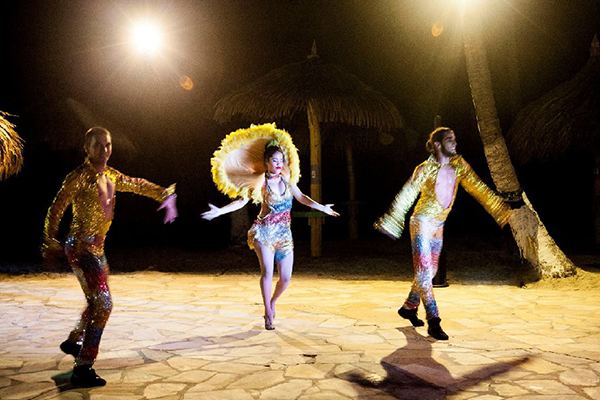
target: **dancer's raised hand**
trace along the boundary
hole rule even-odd
[[[157,210],[165,209],[165,215],[163,221],[166,225],[168,223],[172,223],[177,218],[178,214],[176,203],[176,197],[178,197],[174,194],[168,197],[160,206]]]
[[[333,208],[334,204],[325,204],[324,206],[323,204],[323,208],[321,211],[326,214],[335,217],[339,217],[340,215],[340,214],[332,209],[332,206]]]
[[[208,206],[209,206],[209,210],[202,213],[201,216],[202,218],[210,221],[211,220],[221,215],[221,209],[213,204],[209,203]]]

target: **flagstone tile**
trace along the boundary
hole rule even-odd
[[[553,363],[539,358],[530,358],[526,361],[520,365],[520,368],[528,371],[532,371],[540,374],[557,372],[566,370],[567,368],[558,364]]]
[[[212,377],[205,381],[190,388],[187,392],[202,391],[213,391],[219,389],[223,389],[235,381],[239,379],[239,375],[235,374],[221,373],[215,373]]]
[[[210,363],[209,360],[195,358],[176,356],[172,356],[165,362],[170,366],[179,371],[185,371],[200,368]]]
[[[228,388],[240,388],[248,390],[253,389],[263,389],[271,387],[285,381],[283,371],[263,371],[241,377],[237,380],[228,386]]]
[[[215,372],[210,371],[198,370],[190,370],[166,377],[163,381],[170,382],[176,382],[195,383],[202,382],[206,380],[215,375]]]
[[[577,368],[560,373],[559,380],[564,384],[572,386],[596,386],[600,381],[598,375],[591,370],[581,368]]]
[[[594,400],[600,400],[600,387],[595,387],[593,388],[583,388],[583,390],[587,396]]]
[[[144,396],[148,399],[154,399],[176,394],[182,391],[186,386],[185,384],[165,383],[152,383],[147,386],[144,390]]]
[[[323,391],[316,393],[306,393],[297,398],[297,400],[340,400],[351,399],[351,397],[344,396],[337,392],[333,391]],[[371,397],[368,398],[371,399]]]
[[[288,377],[306,379],[322,379],[327,375],[327,371],[324,371],[311,364],[300,364],[295,366],[291,366],[286,369],[285,374],[286,378]]]
[[[508,398],[508,397],[522,395],[530,393],[531,392],[517,385],[506,383],[502,383],[500,384],[492,384],[491,387],[498,395]]]
[[[514,382],[517,384],[531,391],[541,394],[551,395],[564,394],[575,394],[575,392],[567,386],[563,385],[562,383],[551,380],[521,380]]]
[[[202,367],[203,370],[228,373],[233,373],[243,375],[255,372],[267,370],[268,368],[263,366],[259,366],[247,364],[241,364],[234,362],[221,363],[220,362],[216,363],[210,363]]]
[[[139,371],[135,369],[131,369],[125,371],[122,378],[124,383],[140,383],[153,382],[162,379],[162,377],[158,375],[154,375],[143,371]]]
[[[265,390],[261,392],[260,399],[263,400],[294,400],[299,397],[301,393],[312,386],[312,381],[308,380],[300,379],[292,379],[288,381],[275,386]]]
[[[27,400],[36,397],[45,393],[52,393],[56,388],[55,383],[45,383],[38,382],[34,383],[20,383],[0,389],[0,399],[7,400]]]
[[[64,371],[56,370],[48,370],[41,371],[32,373],[19,374],[13,375],[9,378],[21,382],[31,383],[38,382],[55,382],[50,378],[53,376],[61,373]]]
[[[247,392],[241,389],[230,389],[226,390],[221,390],[200,392],[196,391],[192,392],[189,391],[184,394],[183,400],[254,400],[254,398]]]
[[[34,372],[41,371],[49,369],[55,369],[58,363],[57,359],[45,359],[47,360],[42,360],[30,362],[26,362],[19,371],[21,373]]]

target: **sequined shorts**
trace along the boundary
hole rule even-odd
[[[275,255],[275,261],[279,262],[293,251],[293,240],[290,225],[290,212],[284,212],[282,213],[270,214],[261,219],[256,220],[248,232],[248,245],[250,249],[255,249],[255,241],[263,246],[268,247]]]

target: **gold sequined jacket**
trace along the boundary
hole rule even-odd
[[[71,204],[72,210],[72,219],[70,227],[69,237],[80,243],[96,244],[102,250],[104,239],[111,225],[113,216],[116,192],[130,192],[148,197],[160,202],[164,201],[175,192],[175,184],[165,188],[141,178],[132,178],[108,166],[102,173],[98,173],[87,159],[83,164],[67,175],[60,189],[48,210],[44,226],[44,240],[43,249],[59,245],[57,238],[60,222],[67,207]],[[98,185],[98,181],[102,174],[114,184],[115,192],[110,200],[111,212],[106,214],[100,202]]]
[[[452,199],[449,206],[445,208],[441,205],[436,196],[435,187],[437,176],[441,166],[432,154],[424,163],[417,166],[412,176],[405,184],[395,198],[388,212],[373,224],[375,228],[392,237],[399,238],[404,228],[406,215],[420,193],[420,197],[412,215],[422,215],[445,221],[453,205],[459,184],[482,205],[501,227],[508,223],[511,208],[480,179],[469,164],[459,155],[453,156],[448,163],[455,171],[456,177]]]

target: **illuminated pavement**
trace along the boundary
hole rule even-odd
[[[396,309],[409,288],[409,282],[319,279],[296,276],[277,310],[276,331],[263,330],[258,276],[244,275],[217,276],[145,272],[111,277],[115,307],[104,336],[96,369],[108,382],[107,387],[91,389],[70,389],[67,383],[73,358],[58,352],[58,346],[74,324],[84,299],[73,275],[0,276],[0,399],[238,399],[446,399],[600,399],[600,295],[599,290],[527,289],[505,286],[455,284],[436,291],[444,327],[451,340],[440,343],[426,337],[426,328],[414,329],[396,315]]]

